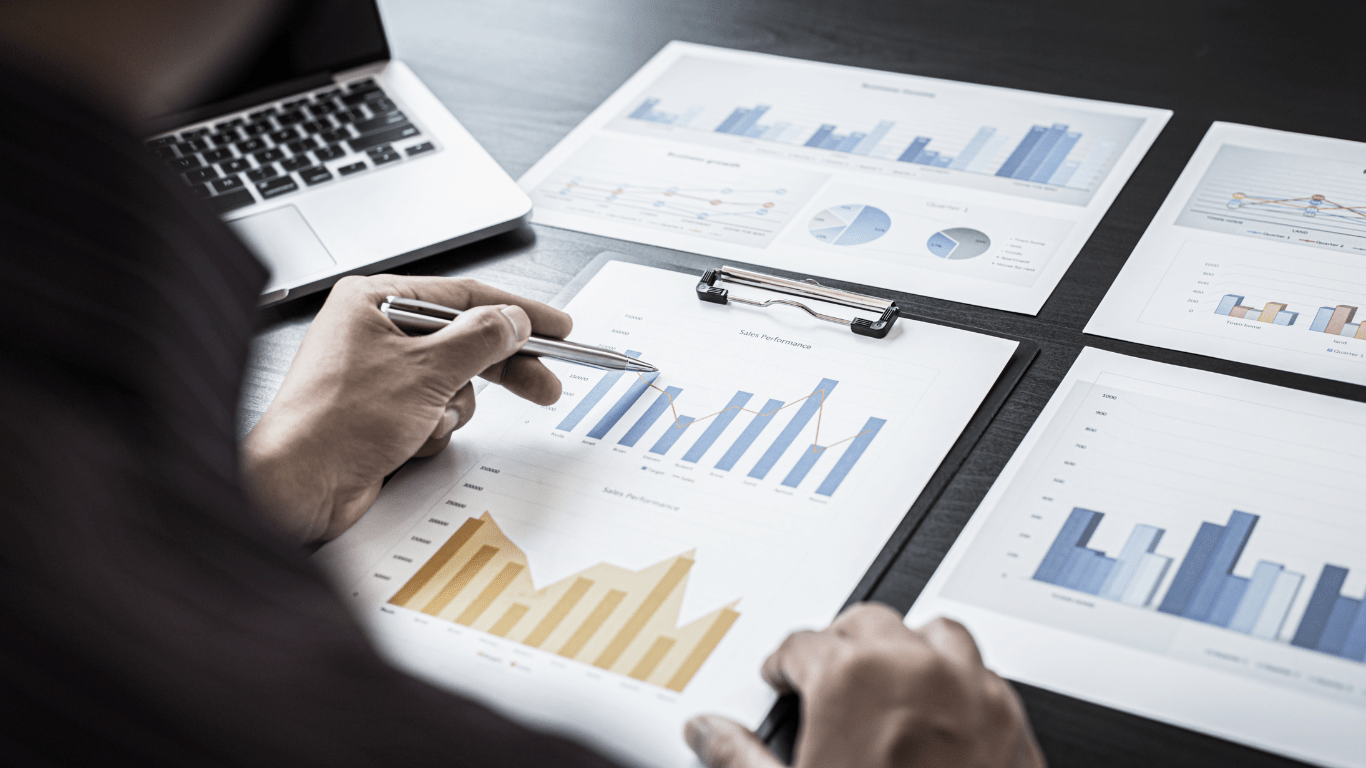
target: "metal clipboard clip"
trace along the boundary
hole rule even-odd
[[[849,327],[854,334],[876,338],[886,338],[900,314],[900,309],[893,301],[823,286],[814,280],[797,281],[745,270],[723,266],[719,269],[706,271],[697,285],[696,292],[700,300],[724,305],[731,301],[758,307],[766,307],[776,304],[794,306],[821,320]],[[801,302],[784,299],[755,300],[730,295],[729,290],[718,286],[722,282],[751,287],[876,313],[881,315],[875,320],[860,318],[845,319],[819,313]]]

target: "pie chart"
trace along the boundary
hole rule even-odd
[[[855,204],[830,207],[816,214],[809,220],[809,231],[814,238],[825,243],[838,246],[858,245],[874,241],[886,234],[891,226],[891,219],[884,211],[871,206]]]
[[[935,233],[928,239],[926,246],[932,254],[941,258],[955,260],[969,259],[979,256],[987,251],[991,244],[990,238],[982,232],[968,228],[950,228]]]

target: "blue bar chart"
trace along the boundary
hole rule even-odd
[[[814,128],[795,120],[766,119],[775,108],[763,103],[734,107],[719,123],[694,125],[698,117],[709,110],[701,104],[680,112],[661,111],[659,97],[651,96],[644,99],[625,116],[630,119],[855,155],[885,155],[901,162],[1065,187],[1086,188],[1115,147],[1114,142],[1098,142],[1082,156],[1077,150],[1084,134],[1065,123],[1032,126],[1002,160],[998,159],[1011,140],[994,125],[981,125],[965,143],[941,149],[934,136],[917,135],[909,143],[892,145],[888,137],[899,124],[893,119],[882,119],[870,125],[845,127],[835,122],[824,122]]]
[[[813,493],[829,497],[838,490],[887,421],[871,416],[854,435],[835,435],[833,441],[825,442],[819,428],[826,403],[840,382],[826,377],[815,384],[809,395],[790,402],[768,397],[759,407],[755,393],[737,390],[720,410],[704,415],[684,415],[678,408],[687,408],[684,386],[656,386],[658,373],[639,375],[622,388],[623,372],[606,371],[554,429],[571,433],[590,423],[585,436],[600,441],[620,425],[628,425],[613,444],[625,447],[646,447],[647,454],[666,456],[730,473],[740,465],[746,476],[754,480],[777,479],[783,487],[796,488],[821,467],[826,471]],[[621,393],[614,401],[608,397],[616,389]],[[801,437],[814,427],[814,438]],[[630,349],[626,354],[637,358],[640,353]],[[781,475],[773,472],[782,463]]]
[[[1260,519],[1258,515],[1235,510],[1224,525],[1203,521],[1160,602],[1156,603],[1156,611],[1273,641],[1288,631],[1291,609],[1305,582],[1305,574],[1292,572],[1279,563],[1261,559],[1247,577],[1234,573]],[[1105,514],[1074,507],[1032,579],[1138,607],[1153,607],[1158,592],[1174,560],[1154,552],[1166,531],[1145,524],[1136,524],[1119,553],[1112,557],[1088,546]],[[1338,565],[1324,564],[1310,595],[1309,601],[1291,636],[1290,645],[1359,662],[1366,661],[1366,615],[1362,599],[1341,594],[1349,571]]]

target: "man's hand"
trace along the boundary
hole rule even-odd
[[[470,379],[478,375],[540,405],[554,404],[561,394],[561,383],[537,358],[513,355],[533,333],[562,339],[572,329],[571,317],[550,307],[469,280],[381,275],[339,281],[310,327],[275,400],[243,443],[244,475],[255,500],[290,534],[302,542],[330,539],[344,531],[367,510],[380,490],[383,478],[413,456],[430,456],[445,448],[453,432],[471,419],[476,404]],[[408,337],[378,310],[388,295],[419,299],[467,311],[449,326],[428,336]]]
[[[906,628],[899,614],[884,606],[868,603],[851,607],[823,631],[792,634],[763,665],[762,677],[779,692],[801,695],[802,719],[793,761],[796,768],[1042,768],[1045,764],[1020,701],[1008,684],[984,666],[973,639],[960,624],[941,618],[915,631]],[[689,745],[709,768],[776,768],[780,765],[752,733],[728,719],[703,715],[689,722],[684,733]]]

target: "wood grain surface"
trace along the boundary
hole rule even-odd
[[[1055,2],[968,0],[698,0],[674,3],[663,0],[390,0],[381,4],[395,54],[410,66],[514,178],[522,174],[663,45],[676,39],[913,74],[1173,109],[1175,115],[1038,317],[1031,317],[922,297],[911,312],[1033,339],[1042,344],[1040,356],[878,590],[877,598],[905,607],[920,590],[1084,345],[1365,402],[1366,388],[1085,335],[1081,331],[1212,120],[1222,120],[1355,140],[1366,140],[1360,97],[1366,4],[1213,1]],[[1276,766],[1294,764],[1280,757],[1025,686],[1020,687],[1052,766]],[[648,252],[661,250],[537,225],[408,265],[406,273],[471,276],[537,299],[549,299],[600,251]],[[272,396],[322,298],[314,295],[265,312],[242,405],[242,429],[248,429]]]

